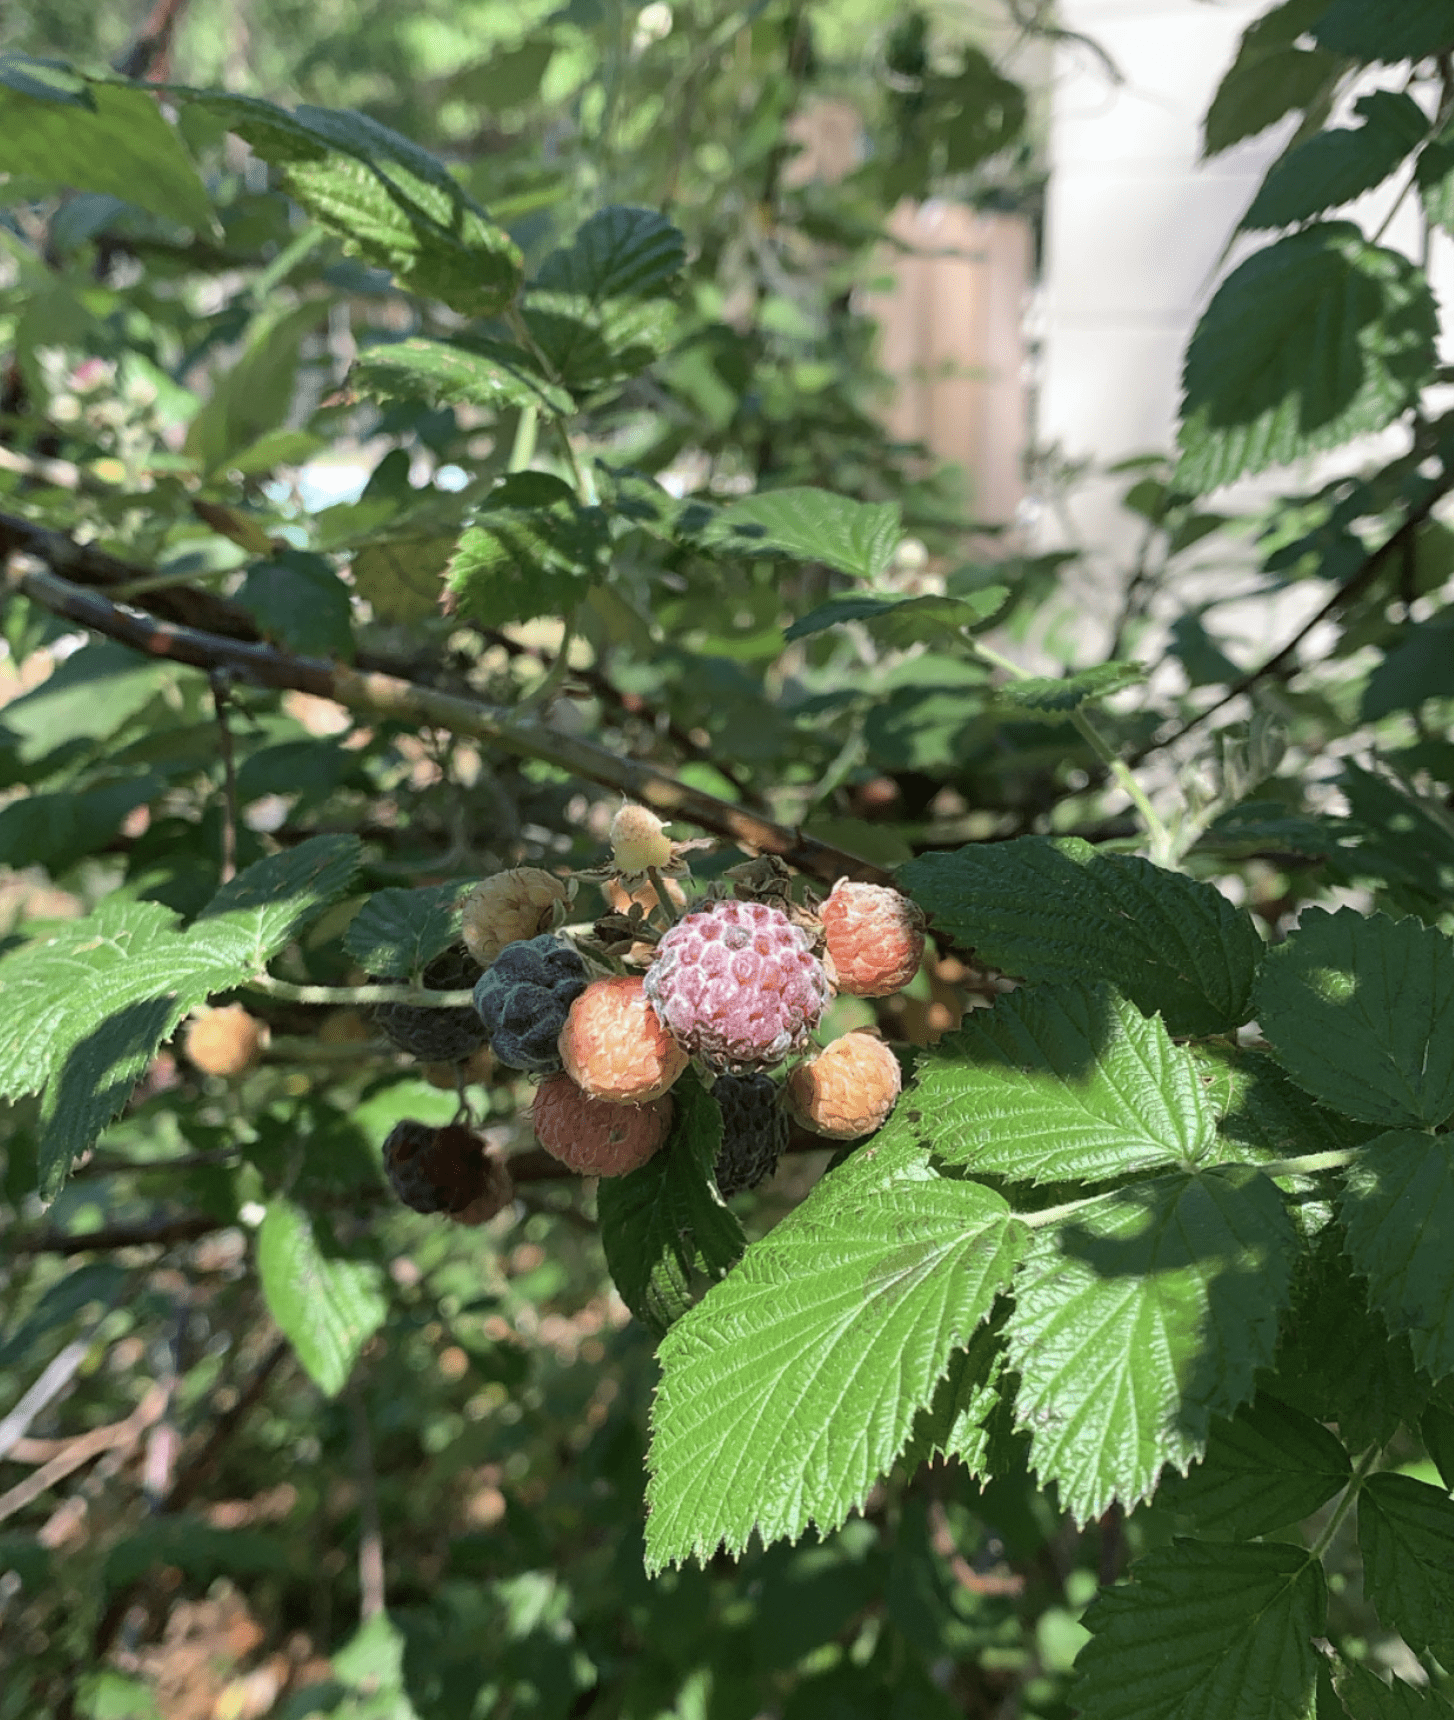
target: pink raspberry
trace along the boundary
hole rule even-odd
[[[565,1072],[590,1096],[620,1104],[641,1104],[659,1097],[669,1089],[688,1063],[687,1052],[666,1032],[643,992],[643,979],[639,974],[595,980],[574,1000],[557,1042]]]
[[[805,934],[778,909],[764,903],[725,898],[687,915],[660,940],[656,959],[645,975],[645,992],[665,1026],[686,1049],[718,1069],[740,1070],[777,1064],[804,1043],[830,997],[832,987]]]
[[[870,1033],[857,1029],[843,1035],[793,1070],[787,1081],[785,1096],[790,1110],[809,1130],[832,1139],[851,1139],[874,1132],[886,1121],[901,1091],[901,1067],[889,1047]]]
[[[925,944],[924,917],[917,905],[898,891],[885,886],[839,879],[821,911],[829,965],[841,992],[864,997],[884,997],[905,987],[919,970]]]
[[[618,1176],[639,1168],[664,1145],[671,1126],[673,1103],[669,1094],[642,1106],[616,1104],[588,1096],[565,1073],[547,1078],[536,1091],[532,1107],[532,1125],[543,1148],[580,1175]]]

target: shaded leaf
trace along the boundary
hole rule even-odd
[[[798,560],[820,562],[854,576],[876,580],[889,566],[902,535],[897,503],[862,503],[815,488],[789,488],[749,495],[722,510],[715,535],[721,546],[742,554],[782,553]]]
[[[1145,665],[1132,661],[1109,661],[1086,670],[1062,677],[1031,677],[1021,680],[1010,680],[996,690],[996,701],[1022,716],[1041,714],[1055,720],[1087,703],[1140,683],[1146,679]]]
[[[546,614],[569,614],[601,571],[609,538],[606,517],[600,508],[582,508],[567,484],[547,474],[526,472],[509,477],[492,494],[473,525],[461,536],[448,570],[447,584],[459,612],[482,625],[493,626]]]
[[[1092,984],[1106,979],[1147,1014],[1160,1013],[1173,1036],[1223,1032],[1249,1019],[1251,991],[1263,947],[1251,919],[1213,888],[1134,857],[1104,854],[1076,838],[1055,840],[1034,836],[925,855],[899,870],[898,880],[933,918],[938,929],[976,952],[980,960],[1027,979]]]
[[[1268,128],[1290,111],[1317,107],[1330,93],[1343,67],[1338,57],[1322,50],[1300,48],[1294,44],[1326,8],[1327,0],[1285,0],[1249,26],[1242,36],[1234,63],[1223,77],[1206,114],[1204,125],[1204,154],[1210,157]]]
[[[870,592],[845,594],[831,599],[791,624],[783,636],[789,641],[809,636],[846,622],[858,620],[893,647],[900,648],[919,641],[932,642],[982,624],[1000,610],[1009,594],[1005,586],[989,586],[964,598],[927,596],[905,598]]]
[[[368,973],[386,979],[403,979],[421,974],[426,965],[457,938],[459,925],[458,901],[468,885],[447,883],[418,889],[388,888],[373,894],[350,923],[344,938],[344,946]]]
[[[236,600],[253,615],[263,636],[285,649],[301,654],[351,660],[353,654],[352,615],[349,591],[326,559],[308,552],[286,549],[249,568]]]
[[[1427,57],[1454,48],[1454,15],[1447,0],[1332,0],[1312,25],[1312,33],[1322,48],[1360,60],[1388,63]]]
[[[1405,1475],[1385,1473],[1373,1475],[1365,1482],[1358,1501],[1358,1543],[1363,1556],[1365,1589],[1383,1625],[1399,1634],[1417,1652],[1430,1651],[1445,1665],[1454,1663],[1454,1499],[1440,1489]]]
[[[1352,1470],[1343,1444],[1317,1421],[1264,1394],[1231,1419],[1214,1422],[1204,1458],[1190,1469],[1185,1478],[1171,1477],[1158,1493],[1158,1501],[1194,1517],[1199,1526],[1241,1538],[1265,1534],[1307,1517],[1348,1482]]]
[[[1351,202],[1386,179],[1427,134],[1429,122],[1421,107],[1403,92],[1375,91],[1361,97],[1353,109],[1363,122],[1358,128],[1338,128],[1322,131],[1296,145],[1272,165],[1240,225],[1245,230],[1286,226]]]
[[[412,337],[399,342],[367,348],[349,372],[351,384],[361,392],[386,401],[424,399],[437,406],[465,404],[497,408],[532,407],[550,416],[566,416],[575,410],[569,393],[542,378],[524,349],[476,336],[467,345]]]
[[[1347,907],[1333,915],[1317,907],[1303,911],[1296,933],[1269,955],[1258,985],[1256,1017],[1278,1060],[1293,1080],[1316,1098],[1355,1118],[1383,1126],[1436,1125],[1454,1113],[1454,946],[1446,936],[1410,917],[1395,921],[1381,914],[1366,917]]]
[[[1255,1371],[1273,1360],[1279,1312],[1289,1300],[1294,1232],[1272,1183],[1240,1167],[1222,1167],[1197,1176],[1166,1176],[1106,1195],[1037,1235],[1016,1277],[1016,1307],[1005,1327],[1010,1361],[1020,1374],[1015,1421],[1031,1433],[1031,1462],[1043,1481],[1057,1482],[1061,1503],[1081,1524],[1101,1515],[1117,1499],[1128,1508],[1150,1494],[1164,1465],[1182,1470],[1204,1451],[1213,1415],[1227,1416],[1252,1395]]]

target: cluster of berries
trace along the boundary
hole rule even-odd
[[[923,918],[907,898],[887,887],[841,881],[821,909],[821,939],[811,936],[785,892],[753,891],[707,901],[678,919],[657,941],[645,973],[591,979],[579,953],[555,933],[566,886],[531,868],[487,879],[465,903],[464,934],[471,954],[487,968],[473,991],[479,1018],[498,1061],[544,1076],[533,1103],[532,1122],[542,1146],[579,1173],[613,1177],[639,1167],[666,1143],[672,1120],[671,1086],[694,1056],[711,1072],[725,1130],[716,1173],[723,1196],[755,1186],[775,1168],[793,1116],[808,1129],[833,1139],[853,1139],[881,1127],[901,1090],[898,1060],[883,1042],[868,1031],[849,1032],[795,1066],[780,1088],[766,1073],[804,1050],[834,991],[872,998],[897,991],[917,973],[924,946]],[[665,895],[665,880],[685,871],[680,850],[647,809],[628,806],[613,821],[611,881]]]

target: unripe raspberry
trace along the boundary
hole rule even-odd
[[[265,1023],[253,1017],[239,1003],[203,1012],[189,1024],[184,1037],[184,1052],[191,1063],[204,1074],[235,1078],[252,1066],[268,1042],[269,1030]]]
[[[489,967],[509,944],[532,939],[562,923],[569,892],[565,882],[538,868],[522,867],[497,873],[478,884],[464,900],[461,910],[461,928],[464,941],[474,959],[483,967]]]
[[[786,1098],[791,1110],[808,1130],[833,1139],[852,1139],[876,1131],[889,1116],[901,1090],[901,1066],[887,1045],[866,1031],[852,1031],[831,1042],[827,1047],[792,1071],[786,1085]]]
[[[652,868],[664,868],[671,863],[673,845],[660,819],[646,807],[627,803],[614,815],[609,832],[613,863],[620,872],[627,874],[641,874]]]
[[[913,979],[921,963],[925,943],[924,916],[916,904],[897,890],[879,885],[839,879],[821,911],[828,961],[840,991],[854,996],[883,997],[900,990]]]
[[[565,1074],[549,1077],[537,1089],[532,1108],[532,1124],[543,1148],[579,1174],[609,1177],[623,1175],[643,1165],[665,1144],[671,1125],[673,1104],[669,1094],[642,1106],[616,1104],[588,1096]]]
[[[719,1069],[739,1070],[773,1065],[804,1044],[832,992],[826,974],[812,951],[807,935],[780,910],[765,903],[726,898],[687,915],[661,938],[655,961],[645,976],[645,992],[669,1032],[689,1051]]]
[[[632,975],[595,980],[573,1001],[557,1043],[565,1073],[590,1096],[620,1104],[641,1104],[660,1097],[671,1087],[688,1063],[688,1053],[666,1032],[644,994],[642,976]]]
[[[384,1004],[375,1007],[375,1023],[398,1048],[425,1062],[455,1062],[468,1057],[482,1045],[487,1034],[475,1011],[467,1005],[455,1008],[402,1004]],[[446,950],[425,968],[423,978],[426,989],[443,991],[464,990],[472,987],[479,976],[479,966],[460,946]]]
[[[400,1201],[419,1213],[447,1213],[460,1217],[462,1222],[478,1223],[502,1209],[512,1196],[510,1180],[502,1160],[488,1149],[484,1141],[462,1125],[454,1124],[439,1128],[414,1119],[403,1119],[392,1129],[383,1146],[384,1164],[391,1184]]]
[[[790,1135],[789,1119],[779,1103],[777,1086],[768,1076],[758,1073],[746,1075],[719,1075],[711,1090],[723,1117],[723,1137],[715,1165],[715,1180],[723,1198],[754,1188],[774,1172]]]

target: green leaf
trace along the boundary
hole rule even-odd
[[[1454,139],[1447,130],[1421,150],[1416,169],[1416,182],[1426,218],[1447,233],[1454,232]]]
[[[1408,1333],[1414,1363],[1436,1380],[1454,1372],[1454,1136],[1395,1131],[1372,1140],[1348,1175],[1339,1210],[1346,1228],[1346,1249],[1356,1270],[1368,1278],[1370,1299],[1385,1315],[1391,1331]]]
[[[1312,907],[1303,912],[1296,933],[1270,954],[1259,981],[1256,1014],[1263,1032],[1287,1074],[1311,1095],[1354,1118],[1388,1127],[1438,1124],[1454,1113],[1454,947],[1446,936],[1411,917],[1395,921],[1381,914],[1366,917],[1347,907],[1335,913]]]
[[[894,502],[862,503],[816,488],[788,488],[758,493],[738,500],[722,511],[714,536],[723,547],[742,556],[776,552],[797,560],[822,563],[856,577],[874,580],[888,569],[902,535],[899,506]]]
[[[1353,111],[1364,120],[1358,129],[1339,128],[1322,131],[1295,146],[1272,165],[1240,225],[1243,230],[1284,227],[1349,203],[1384,181],[1427,135],[1430,122],[1413,98],[1401,92],[1376,91],[1359,98]]]
[[[670,344],[678,313],[669,300],[625,298],[596,302],[585,295],[532,288],[521,313],[535,347],[555,378],[575,395],[590,396],[620,384],[649,367]]]
[[[1422,273],[1400,253],[1371,244],[1349,223],[1316,223],[1253,254],[1221,284],[1193,334],[1185,359],[1177,486],[1198,493],[1214,489],[1245,473],[1288,462],[1388,425],[1413,404],[1436,358],[1437,311]]]
[[[1135,661],[1112,660],[1064,677],[1031,677],[1007,682],[996,690],[996,702],[1011,709],[1018,717],[1041,715],[1056,720],[1090,702],[1146,680],[1145,666]]]
[[[313,837],[291,849],[252,864],[218,891],[193,925],[192,936],[202,938],[221,929],[244,944],[249,973],[259,972],[312,919],[345,892],[363,861],[360,839],[348,833]]]
[[[1429,1398],[1430,1381],[1415,1370],[1407,1334],[1390,1334],[1382,1316],[1370,1306],[1365,1279],[1355,1277],[1345,1253],[1339,1226],[1329,1226],[1300,1270],[1293,1306],[1283,1323],[1276,1375],[1278,1393],[1318,1421],[1336,1420],[1344,1444],[1354,1452],[1389,1442],[1401,1422],[1416,1426]]]
[[[2,53],[0,57],[0,85],[28,97],[94,112],[95,104],[86,79],[73,72],[65,61],[37,58],[19,53]]]
[[[439,616],[444,576],[455,547],[455,538],[439,536],[385,538],[364,544],[356,552],[350,567],[355,591],[370,604],[376,620],[385,623],[410,625]]]
[[[654,297],[663,292],[683,269],[686,256],[684,235],[657,210],[610,204],[587,218],[570,246],[552,252],[542,263],[535,286],[584,297],[594,305],[613,299]]]
[[[1429,1687],[1417,1688],[1394,1676],[1389,1683],[1366,1665],[1342,1663],[1334,1679],[1336,1691],[1352,1720],[1449,1720],[1454,1710],[1446,1699]]]
[[[1305,1549],[1277,1543],[1227,1546],[1181,1541],[1143,1556],[1133,1567],[1130,1582],[1101,1592],[1083,1617],[1093,1639],[1080,1651],[1071,1701],[1092,1720],[1201,1720],[1229,1715],[1241,1720],[1313,1720],[1319,1658],[1311,1640],[1325,1628],[1326,1596],[1321,1566]]]
[[[430,961],[459,937],[459,900],[467,884],[447,883],[418,889],[388,888],[373,894],[350,923],[344,938],[345,948],[368,973],[384,979],[402,979],[420,974]]]
[[[957,635],[960,630],[981,625],[1002,607],[1009,594],[1007,586],[987,586],[965,598],[930,596],[905,598],[874,592],[849,593],[830,599],[790,625],[783,636],[790,642],[850,621],[860,621],[894,649],[920,642],[932,643]]]
[[[448,570],[447,584],[460,614],[486,627],[571,612],[602,570],[609,537],[606,517],[600,508],[582,508],[567,484],[545,473],[523,472],[507,478],[490,497],[473,525],[461,536]]]
[[[1420,59],[1454,49],[1454,14],[1447,0],[1332,0],[1312,26],[1312,33],[1320,46],[1332,52],[1361,60],[1392,64],[1407,59]]]
[[[1003,1386],[1005,1355],[998,1325],[992,1321],[980,1327],[965,1348],[954,1352],[930,1404],[920,1411],[900,1461],[906,1473],[936,1455],[957,1458],[975,1478],[987,1479],[991,1473],[989,1461],[994,1438],[991,1419],[1004,1412]]]
[[[1375,1474],[1365,1482],[1358,1501],[1358,1540],[1364,1563],[1364,1588],[1385,1628],[1398,1632],[1415,1652],[1430,1651],[1446,1666],[1454,1663],[1454,1499],[1440,1489],[1402,1474]]]
[[[723,1203],[712,1178],[721,1139],[721,1109],[693,1075],[686,1075],[672,1088],[676,1112],[667,1145],[643,1166],[623,1177],[600,1179],[596,1206],[608,1268],[626,1305],[658,1337],[693,1304],[695,1284],[719,1280],[740,1257],[746,1242],[737,1218]]]
[[[1206,115],[1204,129],[1204,154],[1210,157],[1266,129],[1292,110],[1314,108],[1329,97],[1342,68],[1338,57],[1320,50],[1299,48],[1294,44],[1326,7],[1327,0],[1288,0],[1252,23],[1242,36],[1235,62],[1222,79]]]
[[[69,99],[49,88],[43,96],[19,91],[11,78],[0,91],[0,172],[33,176],[47,183],[113,196],[168,220],[208,234],[214,227],[213,205],[175,129],[164,119],[154,96],[145,90],[99,81],[89,84],[89,100]]]
[[[288,549],[277,551],[270,559],[250,565],[236,600],[251,613],[264,637],[286,650],[302,654],[351,660],[353,653],[352,616],[350,592],[325,558],[308,552]]]
[[[230,371],[215,379],[211,393],[189,425],[185,446],[209,474],[228,467],[232,460],[254,450],[260,439],[284,424],[292,404],[302,341],[328,317],[329,299],[311,299],[301,305],[257,320],[242,356]]]
[[[280,1196],[271,1199],[257,1237],[258,1271],[269,1312],[292,1345],[302,1366],[325,1396],[334,1397],[345,1386],[361,1348],[384,1321],[388,1307],[381,1268],[373,1262],[329,1258],[320,1251],[306,1212]]]
[[[1206,1099],[1215,1116],[1220,1160],[1257,1163],[1345,1149],[1359,1145],[1369,1137],[1370,1129],[1311,1101],[1265,1052],[1246,1047],[1211,1044],[1194,1048],[1193,1054],[1204,1079]]]
[[[1214,1422],[1204,1459],[1190,1469],[1185,1478],[1170,1477],[1158,1494],[1158,1502],[1195,1517],[1199,1527],[1242,1538],[1266,1534],[1304,1519],[1347,1483],[1352,1470],[1340,1441],[1318,1422],[1272,1397],[1263,1395],[1231,1419]]]
[[[277,166],[284,187],[313,217],[343,237],[346,250],[394,273],[407,289],[435,296],[466,317],[499,315],[513,300],[523,276],[519,249],[431,154],[382,123],[360,113],[300,106],[295,113],[249,96],[203,92],[189,97],[249,142],[261,157]]]
[[[1100,853],[1082,840],[1031,837],[925,855],[899,870],[898,880],[934,919],[938,929],[976,952],[981,960],[1026,979],[1091,984],[1106,979],[1147,1014],[1160,1013],[1173,1036],[1222,1033],[1250,1018],[1252,986],[1264,948],[1251,919],[1211,886],[1160,869],[1140,858]]]
[[[1395,711],[1417,711],[1427,699],[1454,696],[1454,617],[1448,610],[1415,625],[1387,649],[1384,657],[1367,678],[1359,715],[1364,722],[1374,721]]]
[[[256,973],[294,932],[345,886],[357,865],[357,838],[321,837],[249,868],[219,893],[193,927],[181,932],[171,911],[156,903],[107,901],[95,914],[0,960],[0,1093],[13,1097],[43,1091],[38,1149],[41,1194],[48,1199],[60,1190],[74,1156],[87,1149],[125,1104],[154,1054],[188,1010]]]
[[[1064,986],[1035,987],[1000,997],[992,1010],[970,1012],[960,1031],[946,1037],[920,1063],[915,1083],[898,1105],[886,1133],[922,1137],[938,1157],[974,1172],[1033,1182],[1110,1179],[1135,1170],[1201,1158],[1214,1142],[1212,1119],[1191,1054],[1173,1045],[1160,1019],[1147,1019],[1109,988]]]
[[[766,1237],[750,1246],[738,1266],[671,1330],[658,1352],[663,1374],[654,1407],[646,1562],[651,1570],[693,1557],[705,1562],[720,1544],[740,1553],[756,1529],[764,1541],[799,1535],[812,1523],[825,1535],[858,1506],[905,1445],[917,1410],[928,1403],[955,1350],[964,1347],[1008,1280],[1025,1234],[999,1195],[972,1183],[940,1181],[912,1147],[856,1152]]]
[[[350,371],[350,381],[358,391],[386,401],[423,399],[437,406],[466,404],[500,409],[532,407],[551,417],[569,416],[575,409],[569,393],[541,378],[527,352],[508,343],[474,338],[467,345],[412,337],[393,344],[372,346],[361,354]]]
[[[19,762],[31,765],[70,741],[106,741],[144,711],[164,688],[176,688],[178,676],[173,668],[148,662],[134,650],[110,641],[97,641],[84,646],[58,664],[46,680],[4,707],[4,728],[16,739]]]
[[[1420,1433],[1425,1447],[1449,1490],[1454,1493],[1454,1413],[1432,1404],[1426,1411],[1420,1422]]]
[[[1182,1470],[1204,1450],[1213,1415],[1230,1416],[1253,1392],[1255,1370],[1273,1360],[1279,1312],[1288,1302],[1295,1237],[1276,1190],[1268,1180],[1242,1167],[1223,1167],[1195,1176],[1169,1176],[1124,1188],[1086,1206],[1036,1237],[1016,1278],[1016,1306],[1006,1328],[1010,1360],[1021,1376],[1015,1421],[1031,1433],[1031,1463],[1043,1481],[1057,1481],[1062,1507],[1083,1523],[1101,1515],[1115,1499],[1129,1508],[1150,1494],[1164,1465]]]

